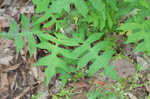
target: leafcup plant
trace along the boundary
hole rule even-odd
[[[88,66],[88,62],[92,63],[88,68],[88,76],[91,76],[100,69],[103,68],[104,70],[104,74],[110,77],[115,80],[118,80],[117,74],[114,69],[114,67],[109,64],[111,59],[116,54],[115,50],[116,46],[115,44],[115,40],[112,40],[114,34],[121,31],[125,32],[130,31],[126,43],[135,43],[137,46],[135,51],[139,51],[144,52],[150,55],[150,44],[149,46],[150,38],[150,22],[149,18],[150,14],[150,4],[148,0],[31,0],[35,6],[35,14],[33,15],[32,24],[30,22],[28,18],[23,14],[21,18],[22,31],[19,33],[18,28],[16,21],[11,21],[10,28],[8,33],[1,32],[0,35],[9,39],[13,39],[16,45],[16,49],[18,53],[21,51],[24,46],[23,38],[27,39],[30,56],[32,56],[36,48],[47,50],[50,54],[47,56],[40,58],[33,66],[46,66],[45,74],[46,76],[46,84],[48,85],[50,81],[53,76],[59,73],[62,81],[64,85],[71,76],[70,74]],[[70,32],[71,37],[68,37],[65,32],[66,31],[62,32],[62,30],[66,30],[69,25],[75,24],[76,28],[75,30]],[[41,43],[36,43],[34,36],[36,35],[39,39]],[[125,18],[128,20],[121,24],[120,25],[121,20]],[[42,29],[41,28],[48,28],[52,27],[54,28],[50,30]],[[37,14],[41,17],[36,17]],[[41,27],[41,23],[43,26]]]

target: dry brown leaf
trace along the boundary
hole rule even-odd
[[[8,17],[4,16],[5,17],[1,16],[0,17],[0,23],[1,29],[4,28],[10,27],[9,26],[10,24],[8,19],[10,19]]]
[[[8,72],[14,70],[16,70],[19,66],[19,64],[17,64],[13,66],[9,66],[8,68],[2,70],[2,72]]]
[[[8,78],[6,77],[8,77],[7,73],[0,73],[0,94],[2,90],[2,92],[7,91],[8,91]]]
[[[15,48],[15,46],[13,40],[1,39],[0,40],[0,50],[2,50],[6,49],[10,47],[11,48]]]
[[[88,84],[86,82],[80,81],[81,82],[70,83],[69,86],[74,87],[76,89],[80,88],[84,88],[88,87]]]
[[[9,75],[8,78],[9,85],[11,90],[13,90],[14,86],[15,86],[17,77],[17,73],[15,72],[12,73],[14,74]]]
[[[94,84],[102,86],[104,86],[105,83],[102,81],[96,80],[95,79]]]

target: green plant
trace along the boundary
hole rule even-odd
[[[96,89],[95,91],[89,91],[87,94],[88,99],[96,99],[102,95],[100,90]]]
[[[146,98],[150,99],[150,95]]]
[[[62,89],[60,92],[55,95],[54,94],[52,99],[64,99],[61,97],[65,97],[65,99],[70,99],[70,97],[72,94],[71,90],[72,91],[71,89]]]
[[[71,81],[75,81],[75,82],[80,80],[83,79],[85,78],[83,77],[85,77],[87,73],[86,74],[86,69],[82,68],[84,69],[79,70],[73,73],[75,74],[68,80]]]
[[[116,94],[122,98],[120,99],[126,99],[124,88],[125,88],[124,82],[125,84],[125,79],[121,79],[119,82],[118,81],[114,87],[113,85],[113,87],[115,91],[115,93],[118,93]]]
[[[1,33],[0,35],[7,37],[14,40],[18,54],[25,45],[23,40],[27,38],[28,48],[31,57],[37,47],[43,50],[47,50],[50,54],[41,58],[33,65],[36,66],[46,66],[45,74],[46,76],[46,84],[48,85],[52,77],[58,73],[60,74],[60,78],[64,85],[71,76],[70,75],[77,72],[86,67],[88,71],[88,76],[92,76],[97,71],[103,68],[105,74],[118,81],[118,78],[113,66],[110,66],[109,62],[116,53],[116,47],[114,35],[117,32],[121,32],[132,31],[128,36],[127,43],[133,43],[137,44],[136,51],[141,51],[150,54],[149,38],[150,38],[149,32],[150,23],[149,19],[145,20],[146,17],[148,17],[150,10],[150,6],[148,0],[104,0],[31,0],[36,7],[36,12],[33,16],[31,24],[30,21],[26,16],[22,15],[21,20],[22,29],[20,33],[17,31],[19,30],[16,22],[12,21],[10,25],[9,33]],[[68,32],[71,37],[67,36],[66,30],[71,24],[75,24],[75,29]],[[40,41],[36,43],[35,35],[38,39]],[[124,23],[119,27],[121,21],[122,23],[122,18]],[[36,18],[36,15],[41,16]],[[88,64],[91,62],[91,65]]]
[[[32,95],[32,99],[39,99],[42,94],[43,93],[39,93],[36,95]]]
[[[136,51],[140,52],[144,52],[148,53],[149,56],[150,54],[150,48],[149,44],[150,40],[149,42],[150,32],[149,28],[150,26],[150,20],[147,20],[141,23],[133,23],[135,22],[131,23],[127,23],[121,26],[119,29],[124,30],[129,30],[133,32],[129,35],[127,40],[126,43],[132,43],[134,42],[138,44],[135,50]],[[137,42],[139,41],[142,40],[144,40],[139,43]]]
[[[149,44],[150,40],[149,42],[150,34],[150,28],[149,30],[150,24],[150,20],[148,19],[145,20],[146,17],[149,16],[150,8],[150,3],[146,0],[136,0],[134,1],[138,4],[135,5],[139,5],[134,9],[138,8],[139,10],[139,12],[136,12],[136,16],[135,14],[133,14],[134,16],[135,17],[131,18],[132,19],[128,21],[124,24],[119,27],[118,30],[129,31],[131,31],[130,35],[128,35],[128,38],[126,42],[125,42],[126,44],[131,43],[136,43],[137,45],[136,49],[135,50],[135,51],[140,52],[146,52],[149,56],[150,54],[150,48]]]
[[[56,37],[52,36],[48,34],[45,34],[39,35],[40,39],[46,40],[42,42],[37,45],[38,48],[45,49],[49,51],[50,53],[50,55],[44,57],[37,61],[34,65],[39,66],[47,66],[45,73],[47,78],[46,80],[47,86],[49,82],[52,77],[53,76],[57,73],[61,73],[62,75],[61,77],[64,84],[69,77],[69,75],[67,73],[75,71],[75,69],[70,66],[67,65],[69,64],[67,60],[65,60],[65,58],[70,59],[70,51],[66,49],[58,47],[60,46],[58,45],[70,46],[68,45],[73,46],[74,46],[78,44],[78,42],[75,42],[74,39],[67,38],[64,34],[58,33],[60,34],[55,34]],[[47,41],[51,41],[55,43],[55,45],[53,44],[51,44]],[[59,57],[60,56],[62,57]]]
[[[36,10],[37,13],[43,13],[44,11],[44,14],[35,24],[44,22],[45,21],[49,18],[52,18],[52,20],[48,22],[48,23],[44,25],[44,27],[48,27],[55,23],[54,22],[55,20],[56,24],[58,20],[56,20],[60,13],[61,13],[62,16],[65,12],[64,12],[65,10],[68,14],[69,13],[74,9],[70,9],[70,4],[71,4],[75,5],[75,11],[76,11],[84,17],[86,18],[87,16],[86,22],[95,24],[94,25],[94,27],[97,27],[102,30],[105,26],[107,22],[109,28],[111,29],[112,27],[116,22],[115,13],[118,9],[116,5],[117,1],[115,0],[96,0],[91,0],[87,1],[81,0],[66,0],[62,1],[58,0],[54,1],[55,0],[49,1],[51,0],[43,0],[43,2],[41,2],[38,0],[32,0],[33,2],[36,6],[37,7]],[[87,14],[90,13],[90,16]],[[48,4],[52,3],[51,4],[51,5]],[[99,14],[98,16],[96,15]]]
[[[115,77],[117,77],[114,70],[113,66],[111,66],[110,67],[109,62],[111,58],[114,53],[114,51],[110,49],[107,49],[108,46],[111,46],[111,42],[107,41],[98,42],[94,47],[91,47],[91,43],[92,43],[97,40],[98,40],[102,37],[103,33],[95,33],[89,37],[84,43],[83,41],[83,44],[77,48],[72,52],[72,56],[73,56],[79,60],[78,62],[77,69],[80,69],[87,65],[89,61],[92,61],[93,63],[90,67],[88,72],[89,76],[91,76],[98,70],[102,68],[104,68],[104,72],[105,74],[110,76],[115,79],[118,79]],[[103,51],[102,55],[99,55],[100,50],[101,51]]]
[[[10,39],[14,39],[15,45],[16,45],[16,49],[18,53],[21,51],[24,46],[24,42],[25,43],[23,39],[27,39],[29,52],[31,57],[35,51],[36,47],[36,43],[34,37],[34,32],[32,31],[31,30],[30,20],[24,15],[22,15],[21,20],[22,18],[21,22],[22,28],[22,30],[19,34],[19,29],[17,24],[13,19],[10,24],[10,28],[8,33],[4,33],[4,32],[0,34],[2,36]]]
[[[97,89],[93,91],[89,91],[87,94],[88,99],[118,99],[116,95],[108,91],[104,93],[105,92],[103,92],[99,89]]]

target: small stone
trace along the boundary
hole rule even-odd
[[[126,78],[134,76],[136,72],[136,67],[133,63],[126,59],[120,59],[113,61],[111,64],[114,66],[117,73],[120,78]]]

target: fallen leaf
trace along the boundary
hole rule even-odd
[[[84,88],[88,86],[88,84],[82,81],[80,82],[70,83],[69,86],[74,87],[76,89],[80,88]]]
[[[96,80],[95,79],[94,84],[102,86],[104,86],[105,83],[102,81]]]

